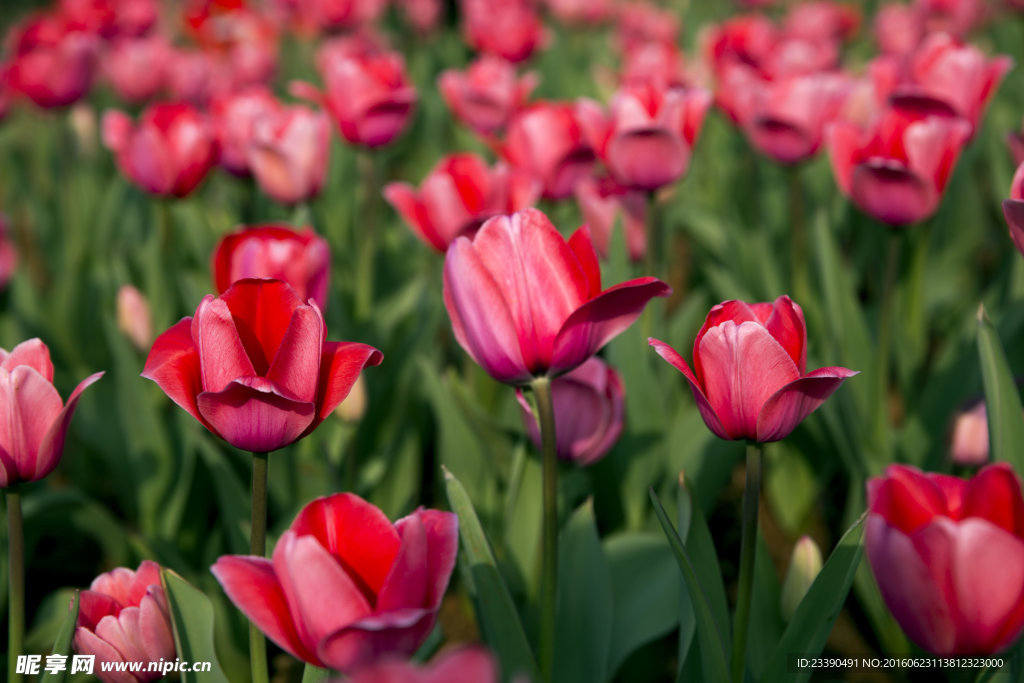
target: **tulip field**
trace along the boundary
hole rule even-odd
[[[1000,0],[7,0],[0,7],[0,538],[0,680],[24,682],[185,683],[603,683],[834,681],[1024,681],[1024,217],[1024,1]]]

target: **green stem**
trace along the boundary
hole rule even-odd
[[[531,385],[536,398],[542,442],[543,520],[543,539],[539,659],[543,679],[549,683],[553,682],[555,634],[556,622],[558,545],[558,485],[557,481],[558,469],[555,434],[555,418],[550,379],[538,376]]]
[[[261,558],[266,556],[267,485],[268,453],[253,452],[250,554]],[[254,623],[250,622],[250,654],[252,678],[253,683],[268,683],[269,679],[266,652],[266,643],[264,635]]]
[[[663,256],[662,240],[663,240],[661,221],[662,215],[655,193],[652,191],[648,193],[647,201],[645,265],[643,276],[662,277],[661,268]],[[641,322],[643,337],[647,338],[654,334],[654,306],[649,305],[644,308]],[[625,234],[625,222],[624,217],[621,226],[623,233],[623,244],[629,244]]]
[[[753,582],[755,551],[757,543],[759,498],[761,482],[761,471],[764,445],[756,443],[748,443],[746,455],[746,476],[742,516],[742,528],[737,605],[735,615],[732,660],[732,683],[742,683],[744,676],[747,638],[749,627]]]
[[[377,225],[375,220],[380,190],[377,177],[375,160],[370,151],[360,151],[357,159],[359,176],[363,187],[362,201],[358,203],[360,213],[353,222],[352,229],[357,241],[357,254],[355,290],[355,316],[357,320],[363,320],[369,317],[372,305],[374,287]]]
[[[9,579],[8,607],[9,613],[8,680],[13,683],[22,680],[21,674],[15,673],[18,654],[24,654],[23,649],[25,621],[24,535],[20,493],[16,484],[7,489],[6,497],[8,522]]]
[[[889,229],[887,257],[880,295],[882,299],[878,330],[878,343],[876,362],[875,393],[873,423],[878,462],[888,462],[890,420],[889,415],[889,375],[896,296],[896,283],[901,255],[902,235]]]
[[[789,236],[791,252],[792,296],[799,303],[808,302],[810,289],[808,272],[807,243],[804,203],[804,195],[800,175],[800,165],[788,168],[790,216],[791,231]]]

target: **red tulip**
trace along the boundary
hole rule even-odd
[[[246,176],[250,174],[248,159],[250,141],[252,140],[256,122],[264,116],[274,116],[281,110],[281,104],[268,89],[262,86],[256,86],[251,88],[222,95],[213,98],[210,109],[218,146],[219,155],[218,164],[236,176]]]
[[[963,38],[977,25],[983,20],[986,10],[983,0],[914,0],[913,5],[920,11],[924,18],[926,32],[930,34],[946,33],[958,38]]]
[[[410,657],[423,642],[434,626],[440,604],[455,563],[458,543],[458,520],[454,513],[421,509],[393,524],[379,509],[353,494],[340,493],[308,503],[278,541],[271,559],[251,556],[222,556],[211,569],[233,603],[275,643],[304,662],[349,673],[388,655]]]
[[[247,152],[248,165],[262,190],[279,203],[292,204],[310,199],[318,194],[324,182],[327,171],[330,136],[329,122],[325,114],[302,105],[294,105],[265,111],[263,115],[253,121]]]
[[[672,88],[684,88],[688,86],[690,79],[685,70],[682,54],[676,45],[668,43],[647,42],[634,47],[624,54],[620,81],[625,88],[650,82],[659,83]]]
[[[584,466],[595,463],[607,454],[621,435],[624,425],[624,388],[618,373],[598,358],[593,356],[575,369],[552,380],[551,386],[554,408],[557,457]],[[518,397],[529,434],[537,448],[541,449],[541,435],[537,421],[528,402],[520,390]]]
[[[471,236],[487,218],[500,214],[508,214],[533,205],[540,196],[540,184],[530,176],[499,163],[491,170],[479,156],[465,153],[451,155],[438,162],[423,181],[418,191],[406,183],[389,183],[384,190],[384,196],[399,213],[417,237],[440,252],[446,251],[451,241],[460,235]]]
[[[578,182],[590,174],[596,159],[591,140],[600,135],[605,123],[599,105],[586,99],[575,104],[539,102],[519,112],[510,123],[506,140],[500,152],[513,166],[533,175],[542,183],[544,198],[561,199],[570,196]]]
[[[692,149],[712,99],[710,93],[702,89],[669,88],[654,82],[625,86],[617,92],[610,106],[610,120],[604,134],[598,137],[595,146],[612,175],[620,184],[633,189],[651,191],[676,181],[685,174],[688,167]]]
[[[671,290],[664,282],[652,277],[634,279],[602,291],[599,268],[588,228],[581,228],[566,242],[544,214],[535,209],[526,209],[509,216],[497,216],[487,221],[473,239],[458,237],[447,251],[444,272],[444,298],[456,339],[472,358],[497,380],[513,384],[527,384],[536,376],[559,376],[581,364],[634,321],[652,297],[668,295]]]
[[[345,681],[349,683],[499,683],[500,679],[499,671],[493,656],[485,648],[475,647],[465,647],[444,651],[423,668],[408,662],[396,659],[389,659],[358,670]]]
[[[619,48],[623,53],[628,53],[639,46],[649,43],[678,44],[679,18],[675,11],[644,1],[632,1],[620,5],[616,17],[616,37]]]
[[[806,326],[801,308],[786,296],[781,296],[772,303],[749,304],[739,301],[727,301],[712,308],[694,342],[693,372],[679,353],[663,342],[652,338],[648,341],[662,357],[686,377],[705,423],[720,438],[732,440],[748,439],[763,443],[783,439],[804,419],[821,405],[845,380],[858,373],[841,367],[828,367],[806,373]]]
[[[873,25],[874,38],[879,49],[883,54],[897,56],[907,55],[915,50],[925,36],[924,17],[916,6],[900,4],[887,4],[880,8],[876,13]]]
[[[613,230],[619,218],[625,234],[625,242],[630,260],[635,263],[642,262],[646,251],[647,198],[643,193],[623,187],[609,177],[583,179],[576,187],[575,196],[585,223],[590,228],[597,253],[603,258],[607,258],[610,251]]]
[[[54,108],[68,106],[81,98],[88,92],[94,76],[98,43],[96,36],[73,28],[61,14],[42,14],[32,17],[16,29],[10,41],[13,48],[13,54],[8,65],[6,79],[12,91],[24,95],[41,108]]]
[[[248,278],[279,279],[290,285],[300,301],[314,300],[319,308],[324,309],[326,305],[330,270],[330,251],[326,240],[318,235],[308,226],[299,232],[286,225],[264,225],[241,228],[225,236],[218,242],[211,260],[214,283],[219,294],[223,294],[237,281]]]
[[[375,23],[387,7],[387,0],[304,0],[299,5],[300,10],[306,14],[308,20],[323,31],[331,31],[341,29],[352,29]]]
[[[154,97],[166,84],[166,73],[173,57],[173,51],[166,39],[159,35],[149,37],[125,39],[114,42],[104,56],[102,64],[106,77],[119,97],[127,102],[136,103],[144,102]]]
[[[463,22],[463,33],[469,46],[481,52],[498,56],[515,63],[525,61],[543,44],[545,36],[542,23],[533,5],[526,0],[462,0]]]
[[[793,5],[787,14],[782,29],[787,35],[815,41],[841,41],[849,39],[858,29],[860,18],[858,11],[849,5],[841,4],[825,0],[811,0]]]
[[[886,110],[875,122],[871,129],[863,131],[853,124],[843,121],[834,123],[825,133],[833,172],[839,187],[862,211],[889,225],[902,226],[927,218],[937,210],[944,190],[963,146],[970,136],[971,126],[965,119],[929,116],[919,121],[917,116],[897,110]]]
[[[1024,625],[1024,506],[1019,479],[1010,466],[1002,463],[986,467],[968,482],[948,475],[925,473],[906,465],[889,465],[885,476],[870,479],[867,484],[868,508],[865,538],[866,555],[886,604],[907,635],[922,648],[938,656],[983,655],[1004,651],[1019,635]]]
[[[115,666],[123,662],[154,662],[175,659],[175,650],[170,615],[160,576],[160,566],[150,560],[143,560],[136,571],[125,568],[118,568],[97,577],[88,589],[81,592],[77,626],[74,637],[74,646],[78,653],[95,656],[100,664],[95,667],[96,676],[106,683],[144,683],[163,677],[160,671],[148,672],[144,669],[134,672],[109,670],[103,664],[109,663]]]
[[[478,133],[485,136],[493,134],[504,128],[513,114],[524,106],[538,79],[533,71],[518,77],[514,65],[501,57],[485,54],[478,58],[463,72],[452,69],[445,70],[438,78],[438,87],[448,107],[459,120]]]
[[[325,341],[326,327],[316,302],[303,303],[288,284],[280,281],[246,279],[234,283],[219,299],[207,294],[192,317],[186,317],[158,337],[149,353],[142,376],[155,381],[168,396],[217,436],[242,449],[258,452],[272,452],[310,433],[344,399],[363,367],[380,364],[382,353],[363,343]]]
[[[129,117],[122,112],[115,110],[106,112],[103,118],[103,143],[115,153],[119,168],[127,177],[150,193],[163,196],[185,197],[203,180],[216,158],[216,149],[212,128],[207,118],[191,106],[183,103],[162,103],[148,107],[134,128]]]
[[[53,383],[53,368],[48,348],[37,338],[20,343],[9,352],[0,348],[0,489],[22,482],[35,481],[44,477],[54,469],[61,458],[68,428],[80,396],[85,389],[99,379],[105,373],[99,372],[89,376],[78,384],[64,405]]]
[[[1024,161],[1018,167],[1011,183],[1010,198],[1003,201],[1002,206],[1005,219],[1008,225],[1011,238],[1019,251],[1024,255]]]

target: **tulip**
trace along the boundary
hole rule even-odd
[[[917,7],[900,4],[886,4],[877,11],[873,24],[874,39],[881,53],[888,55],[900,56],[912,53],[922,41],[925,35],[924,18]]]
[[[801,308],[786,296],[780,296],[772,303],[749,304],[734,300],[721,303],[711,309],[694,343],[692,371],[680,354],[667,344],[653,338],[648,341],[662,357],[686,377],[705,424],[720,438],[731,440],[746,439],[762,443],[776,441],[786,437],[799,423],[822,404],[843,382],[858,372],[839,367],[827,367],[806,373],[806,326]]]
[[[353,494],[341,493],[315,500],[302,509],[290,527],[280,536],[271,559],[253,556],[222,556],[211,569],[232,602],[281,648],[308,663],[349,673],[386,655],[410,657],[430,633],[455,563],[458,543],[458,520],[454,513],[421,509],[392,524],[379,509]]]
[[[443,17],[443,8],[441,0],[395,0],[395,4],[401,11],[406,22],[417,34],[426,35],[435,31],[440,24]]]
[[[914,467],[889,465],[884,476],[870,479],[867,485],[868,509],[865,538],[866,556],[887,606],[910,639],[929,652],[942,657],[998,653],[1011,645],[1024,627],[1024,505],[1019,478],[1008,464],[1002,463],[987,466],[969,481],[941,474],[924,473]]]
[[[149,349],[152,342],[152,327],[150,310],[147,300],[135,287],[125,284],[118,289],[116,305],[118,326],[120,330],[132,343],[140,352]]]
[[[577,103],[536,103],[518,113],[510,122],[506,140],[500,151],[508,162],[539,179],[543,187],[543,197],[551,199],[562,199],[571,195],[577,183],[590,174],[596,159],[591,139],[600,135],[605,124],[599,105],[591,101],[582,100]]]
[[[64,405],[53,383],[53,367],[47,346],[37,338],[16,345],[10,352],[0,348],[0,488],[7,488],[19,483],[39,480],[49,474],[56,466],[61,456],[70,422],[82,392],[105,373],[99,372],[89,376],[78,384]]]
[[[539,197],[540,191],[539,183],[531,177],[499,163],[491,170],[479,156],[467,153],[451,155],[442,159],[428,174],[418,191],[406,183],[389,183],[384,190],[384,196],[399,213],[414,233],[425,243],[442,253],[447,249],[452,240],[461,235],[471,236],[485,220],[495,215],[513,213],[534,204]]]
[[[330,251],[326,240],[318,235],[308,226],[298,232],[287,225],[268,225],[243,227],[223,237],[216,246],[211,261],[211,267],[216,290],[220,294],[225,294],[234,282],[248,278],[262,278],[279,279],[291,286],[300,301],[314,300],[321,310],[326,307],[330,268]]]
[[[561,22],[572,25],[595,25],[607,22],[614,16],[615,8],[611,0],[545,0],[544,4],[554,17]]]
[[[684,67],[682,54],[676,45],[658,42],[651,42],[638,45],[632,48],[625,54],[620,81],[626,88],[650,82],[661,83],[672,88],[685,88],[690,80]]]
[[[307,15],[307,19],[323,31],[357,28],[361,26],[373,24],[387,8],[386,0],[304,0],[298,4],[302,11]]]
[[[481,52],[498,56],[514,63],[525,61],[544,43],[544,30],[538,14],[531,3],[526,0],[462,0],[463,20],[463,34],[470,47]]]
[[[497,381],[523,385],[538,377],[561,375],[581,364],[634,321],[652,297],[668,295],[671,290],[664,282],[652,277],[634,279],[602,291],[599,268],[588,227],[581,228],[566,242],[544,214],[534,209],[526,209],[509,216],[498,216],[488,220],[474,238],[458,237],[446,253],[444,273],[444,299],[456,339],[469,355]]]
[[[631,52],[635,47],[648,43],[678,44],[679,22],[678,16],[673,10],[660,7],[653,3],[644,1],[632,1],[619,6],[616,17],[616,39],[621,51],[625,53]]]
[[[801,537],[793,549],[789,565],[783,583],[780,596],[780,611],[786,622],[791,621],[799,606],[823,567],[823,562],[821,552],[818,546],[811,537],[805,535]]]
[[[234,175],[244,177],[250,174],[248,159],[249,149],[256,122],[264,116],[273,116],[281,110],[281,104],[266,87],[258,86],[252,88],[213,97],[210,109],[218,146],[218,164]]]
[[[263,191],[277,201],[288,204],[309,200],[318,194],[324,182],[327,171],[330,135],[329,124],[325,114],[302,105],[273,109],[253,121],[247,152],[248,165]]]
[[[971,408],[958,413],[955,417],[950,446],[950,453],[952,461],[959,465],[967,467],[983,465],[989,460],[990,450],[987,409],[984,401],[979,401]]]
[[[344,399],[362,368],[380,364],[382,353],[366,344],[326,341],[326,327],[316,302],[303,303],[288,284],[280,281],[247,279],[234,283],[221,297],[205,296],[193,317],[186,317],[156,338],[141,375],[156,382],[169,397],[210,431],[238,448],[260,453],[274,451],[312,432]]]
[[[573,370],[552,380],[551,385],[554,406],[556,449],[558,458],[583,466],[594,464],[609,452],[621,434],[624,426],[624,388],[618,373],[598,358],[592,357]],[[537,420],[531,408],[520,390],[518,396],[529,435],[537,448],[541,449],[541,436]]]
[[[185,197],[202,181],[217,157],[212,128],[206,118],[190,105],[181,103],[161,103],[148,107],[134,127],[129,117],[118,110],[105,112],[102,123],[104,144],[115,153],[119,168],[127,177],[150,193],[162,196]]]
[[[782,29],[787,35],[815,41],[843,41],[855,34],[860,22],[860,17],[856,9],[850,6],[825,0],[813,0],[793,5],[787,14]]]
[[[395,659],[389,659],[358,670],[348,679],[348,683],[498,683],[500,679],[498,668],[493,656],[484,648],[476,647],[463,647],[457,649],[447,650],[433,659],[428,666],[419,667],[411,663]]]
[[[172,627],[167,601],[161,582],[159,564],[144,559],[136,571],[120,567],[97,577],[88,590],[82,591],[74,640],[75,649],[78,653],[95,656],[99,663],[95,668],[96,676],[105,683],[145,683],[162,677],[163,673],[156,671],[119,672],[102,665],[109,663],[115,665],[124,662],[154,662],[174,659],[176,651],[172,634]]]
[[[1021,162],[1016,171],[1011,183],[1010,198],[1003,201],[1002,206],[1005,219],[1009,227],[1010,236],[1018,250],[1024,255],[1024,162]]]
[[[172,48],[163,36],[156,35],[151,37],[120,40],[112,44],[104,56],[102,64],[106,77],[119,97],[127,102],[142,103],[154,97],[165,85],[167,70],[173,58]]]
[[[825,132],[831,164],[838,186],[862,211],[891,226],[902,226],[927,218],[936,211],[956,161],[971,132],[971,125],[965,120],[931,116],[919,119],[914,115],[893,109],[883,113],[866,132],[847,122],[836,122]]]
[[[13,92],[22,94],[41,108],[55,108],[67,106],[82,98],[89,90],[94,75],[98,43],[95,36],[73,28],[61,14],[44,14],[33,17],[15,31],[10,41],[13,46],[13,55],[8,65],[6,79]]]
[[[533,71],[518,77],[514,65],[501,57],[485,54],[477,59],[463,72],[452,69],[445,70],[438,78],[438,87],[448,107],[459,120],[478,133],[485,136],[493,134],[504,128],[512,115],[524,106],[538,79]]]
[[[983,0],[914,0],[913,5],[922,15],[924,19],[925,31],[930,34],[948,34],[957,38],[964,38],[984,17],[986,10]]]
[[[643,193],[625,188],[609,177],[586,178],[577,185],[575,195],[584,221],[590,229],[597,253],[606,260],[610,251],[613,230],[620,217],[629,259],[638,264],[645,258],[647,237],[647,199]]]

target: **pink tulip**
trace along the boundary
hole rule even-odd
[[[318,194],[324,182],[327,170],[330,136],[329,122],[325,114],[302,105],[295,105],[266,111],[264,115],[254,120],[247,150],[248,165],[263,191],[278,202],[290,204],[311,199]]]
[[[646,249],[647,197],[641,192],[622,187],[610,177],[586,178],[576,186],[575,196],[585,223],[590,228],[597,253],[603,258],[609,257],[612,233],[617,221],[621,219],[621,228],[625,233],[625,242],[630,261],[640,263],[644,258]]]
[[[501,153],[513,166],[533,175],[542,183],[544,198],[561,199],[571,195],[577,183],[590,174],[596,159],[591,140],[599,136],[605,125],[600,106],[588,100],[580,100],[577,104],[538,102],[519,112],[511,121]]]
[[[444,273],[444,299],[456,339],[466,352],[497,381],[524,385],[539,376],[558,376],[580,365],[635,320],[651,298],[668,295],[671,290],[664,282],[652,277],[634,279],[602,291],[599,268],[588,228],[581,228],[566,242],[544,214],[535,209],[526,209],[509,216],[497,216],[487,221],[473,239],[457,237],[446,254]]]
[[[543,44],[545,37],[542,23],[532,3],[527,0],[461,0],[463,15],[463,34],[469,46],[478,51],[498,56],[514,63],[525,61]]]
[[[988,462],[990,453],[987,412],[985,401],[978,401],[974,406],[957,414],[955,418],[950,442],[950,453],[952,461],[961,466],[970,467],[982,465]]]
[[[269,278],[282,280],[292,287],[300,301],[314,300],[321,309],[326,308],[330,268],[330,251],[326,239],[317,235],[309,226],[297,231],[284,224],[243,227],[223,237],[216,246],[211,261],[214,283],[219,294],[224,294],[236,281],[251,278]]]
[[[325,341],[326,327],[316,302],[303,303],[288,284],[275,280],[246,279],[235,282],[221,297],[205,296],[193,317],[186,317],[156,338],[141,375],[156,382],[169,397],[210,431],[240,449],[263,453],[277,450],[312,432],[343,400],[363,368],[381,363],[381,352],[363,343]]]
[[[0,488],[6,488],[15,484],[39,480],[49,474],[60,460],[70,422],[82,392],[102,376],[103,372],[96,373],[81,381],[64,404],[53,384],[53,368],[48,348],[37,338],[20,343],[9,352],[0,348]]]
[[[620,83],[627,88],[638,85],[652,82],[673,88],[684,88],[688,86],[690,79],[685,70],[682,54],[677,46],[673,44],[657,42],[650,42],[636,45],[624,54]]]
[[[443,3],[439,0],[394,0],[396,5],[401,11],[406,23],[418,34],[425,35],[432,33],[438,29],[443,17]]]
[[[149,672],[144,669],[137,672],[107,670],[102,664],[116,665],[123,662],[155,662],[174,659],[176,653],[168,604],[161,583],[159,564],[144,559],[136,571],[120,567],[97,577],[88,589],[81,592],[77,626],[74,637],[74,646],[77,653],[96,656],[95,675],[105,683],[144,683],[163,677],[159,671]]]
[[[438,87],[448,107],[459,120],[481,135],[491,135],[503,129],[513,114],[523,107],[538,81],[536,73],[530,72],[518,78],[514,64],[500,57],[485,54],[478,58],[463,72],[452,69],[445,70],[438,78]]]
[[[858,373],[841,367],[828,367],[806,373],[806,326],[801,308],[786,296],[781,296],[772,303],[749,304],[739,301],[727,301],[712,308],[694,342],[692,371],[680,354],[667,344],[653,338],[648,341],[662,357],[686,377],[705,423],[718,437],[730,440],[749,439],[762,443],[784,439],[804,419],[821,405],[845,380]]]
[[[619,5],[616,17],[616,38],[620,51],[627,53],[641,45],[649,43],[679,44],[679,17],[674,11],[643,0],[627,2]]]
[[[902,226],[925,219],[937,210],[944,190],[963,146],[971,135],[971,125],[963,119],[929,116],[923,119],[899,110],[891,109],[884,112],[868,131],[861,131],[856,125],[843,121],[834,123],[825,133],[833,172],[839,187],[862,211],[891,226]]]
[[[290,527],[280,536],[271,559],[251,556],[222,556],[211,569],[233,603],[275,643],[304,662],[349,673],[389,655],[409,658],[424,641],[434,626],[440,604],[455,563],[458,543],[458,521],[454,513],[421,509],[393,524],[379,509],[353,494],[341,493],[315,500],[302,509]]]
[[[28,98],[38,106],[44,108],[56,108],[70,105],[82,98],[89,90],[94,76],[98,43],[96,36],[71,27],[61,14],[39,14],[29,19],[15,30],[10,40],[13,54],[8,65],[6,79],[11,90]]]
[[[375,23],[387,8],[387,0],[303,0],[298,3],[300,10],[307,15],[307,19],[323,31],[334,31],[340,29],[354,29]]]
[[[531,177],[499,163],[492,169],[478,156],[466,153],[450,155],[438,162],[423,181],[418,191],[406,183],[389,183],[384,190],[384,197],[399,213],[418,238],[442,254],[454,239],[461,235],[472,236],[487,218],[500,214],[509,214],[534,204],[540,196],[540,184]]]
[[[211,116],[215,130],[219,155],[218,164],[236,176],[246,176],[250,174],[248,158],[250,142],[252,139],[256,122],[265,116],[275,117],[281,109],[281,104],[268,89],[262,85],[218,96],[213,99],[210,108]]]
[[[139,351],[148,351],[152,342],[152,325],[150,309],[147,301],[140,291],[131,285],[125,284],[120,287],[117,294],[116,307],[116,316],[119,329],[132,343]]]
[[[1024,506],[1019,478],[1006,462],[986,467],[968,482],[948,475],[925,473],[906,465],[889,465],[885,476],[870,479],[867,484],[868,514],[864,539],[867,558],[886,604],[907,635],[922,648],[938,656],[985,655],[1003,651],[1015,641],[1024,627]]]
[[[1018,250],[1024,255],[1024,161],[1018,167],[1012,180],[1009,199],[1004,200],[1002,204],[1004,217],[1009,227],[1010,236]]]
[[[913,5],[923,14],[926,32],[930,34],[946,33],[957,38],[963,38],[976,26],[980,24],[985,17],[986,10],[983,0],[913,0]]]
[[[446,650],[437,656],[427,666],[419,667],[410,662],[391,658],[358,670],[353,675],[346,679],[347,683],[499,683],[500,679],[498,667],[493,657],[486,649],[478,647],[463,647],[456,649]]]
[[[782,29],[787,35],[814,41],[829,41],[840,42],[848,39],[856,33],[860,23],[860,17],[858,11],[850,5],[833,2],[829,0],[811,0],[793,5],[787,14]]]
[[[103,67],[106,77],[120,98],[131,103],[141,103],[153,98],[166,85],[166,73],[173,56],[172,47],[160,34],[149,37],[124,39],[113,43],[103,57]]]
[[[621,434],[624,426],[624,388],[618,373],[598,358],[592,357],[575,369],[552,380],[551,385],[554,407],[556,443],[556,453],[559,458],[583,466],[594,464],[609,452]],[[541,449],[541,436],[537,420],[523,394],[519,390],[518,397],[529,435],[537,448]]]
[[[216,148],[212,127],[205,116],[189,105],[181,103],[163,103],[150,106],[143,113],[137,125],[133,126],[129,117],[122,112],[115,110],[106,112],[102,123],[104,144],[115,153],[119,168],[128,178],[150,193],[163,196],[183,197],[190,193],[204,178],[216,159]]]
[[[924,18],[919,8],[912,5],[898,4],[894,3],[885,5],[879,9],[875,16],[873,25],[874,39],[880,51],[886,55],[900,56],[912,53],[922,41],[925,35]]]
[[[600,155],[614,178],[624,186],[637,190],[652,191],[676,181],[686,173],[693,147],[712,99],[710,93],[702,89],[669,88],[652,82],[627,86],[617,92],[610,105],[610,118],[606,132],[594,143]]]
[[[553,16],[561,22],[571,25],[598,25],[608,21],[615,15],[615,7],[612,0],[545,0],[544,4]]]

